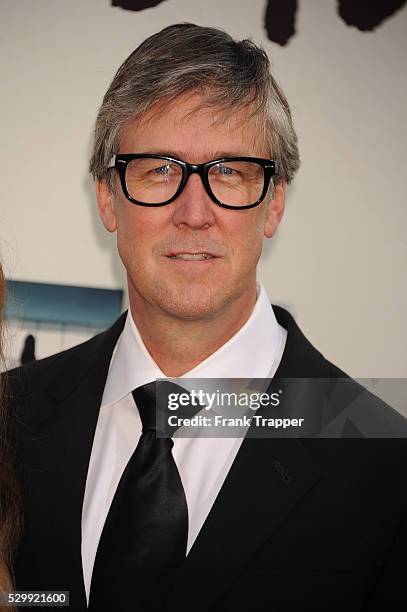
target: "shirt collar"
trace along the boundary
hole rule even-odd
[[[257,299],[251,315],[244,325],[220,348],[190,371],[184,374],[182,378],[266,378],[273,375],[280,361],[286,338],[286,332],[278,323],[263,284],[257,283]],[[124,328],[113,353],[102,400],[102,406],[113,404],[129,394],[133,389],[157,379],[166,377],[153,359],[145,346],[129,310]]]

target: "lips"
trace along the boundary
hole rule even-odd
[[[171,259],[189,261],[202,261],[212,259],[216,256],[206,252],[195,253],[184,252],[179,253],[173,253],[166,256]]]

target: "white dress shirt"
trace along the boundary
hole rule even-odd
[[[113,353],[107,378],[95,433],[87,477],[82,514],[82,561],[86,594],[88,599],[94,561],[102,529],[118,484],[125,467],[136,447],[141,434],[141,421],[131,393],[136,388],[165,376],[147,350],[129,311],[124,328]],[[256,302],[250,317],[238,332],[214,353],[181,378],[272,378],[279,364],[284,350],[287,334],[286,330],[278,324],[264,287],[258,283]],[[173,454],[185,492],[188,508],[189,526],[187,554],[191,548],[219,492],[244,438],[224,438],[174,437]]]

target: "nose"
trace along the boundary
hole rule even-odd
[[[197,174],[190,175],[184,188],[178,198],[174,201],[175,207],[173,218],[173,223],[178,226],[185,226],[194,229],[207,229],[215,223],[215,216],[213,210],[213,204],[204,187],[201,177]]]

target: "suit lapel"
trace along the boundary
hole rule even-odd
[[[166,609],[170,610],[183,609],[208,610],[238,576],[250,559],[321,477],[321,472],[300,440],[275,438],[271,439],[246,436],[218,496],[184,564],[180,570]],[[287,329],[287,341],[282,360],[268,392],[274,391],[278,379],[300,377],[322,377],[329,376],[325,360],[304,337],[292,318],[284,309],[274,307],[278,322]],[[204,578],[205,588],[201,587]],[[199,591],[199,603],[196,595]],[[321,403],[324,397],[320,394]]]
[[[60,437],[64,450],[61,459],[61,477],[60,482],[64,483],[59,500],[62,515],[66,516],[67,521],[66,525],[72,545],[70,550],[71,558],[67,558],[72,576],[72,584],[78,584],[78,594],[85,603],[85,597],[81,553],[81,528],[82,510],[87,474],[97,420],[112,353],[124,325],[125,314],[111,328],[94,339],[89,349],[76,359],[71,368],[64,368],[63,380],[57,378],[49,390],[50,395],[58,402],[61,413],[65,415]],[[72,380],[66,380],[68,372],[73,372]]]
[[[228,476],[214,505],[178,576],[172,596],[168,604],[168,610],[183,609],[208,610],[214,602],[231,583],[238,578],[240,572],[266,539],[270,537],[289,513],[319,478],[319,470],[312,462],[303,446],[297,440],[263,439],[245,438]],[[206,588],[201,588],[204,577]],[[199,591],[199,603],[196,595]]]
[[[70,578],[68,583],[78,588],[74,601],[82,600],[85,604],[85,595],[82,566],[81,551],[81,523],[82,509],[87,473],[100,404],[103,392],[105,375],[107,375],[106,363],[102,363],[100,369],[95,367],[91,369],[86,377],[72,394],[59,404],[60,410],[65,413],[64,422],[60,430],[59,441],[61,445],[58,483],[59,487],[58,502],[59,508],[58,512],[59,516],[64,517],[63,533],[68,547],[65,554],[66,572]]]

